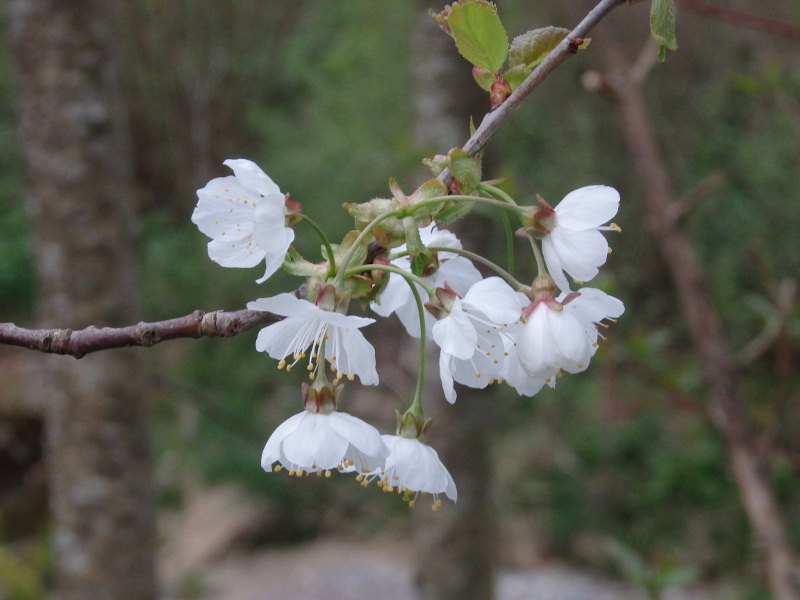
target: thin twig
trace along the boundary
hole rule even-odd
[[[627,0],[602,0],[584,18],[548,55],[531,73],[515,91],[495,110],[486,115],[478,128],[461,149],[470,154],[475,154],[480,151],[523,100],[532,93],[553,70],[577,50],[576,41],[586,37],[589,32],[608,14],[619,5],[623,4]],[[448,171],[444,171],[438,178],[447,183],[452,179]]]
[[[206,312],[198,310],[188,315],[163,321],[147,323],[143,322],[130,326],[118,328],[98,328],[92,326],[76,331],[69,329],[26,329],[11,323],[0,323],[0,344],[22,347],[46,353],[68,355],[80,358],[90,353],[108,349],[137,346],[148,347],[163,341],[182,338],[219,337],[230,337],[259,326],[278,322],[282,317],[266,312],[244,309],[230,312],[220,311]]]
[[[207,313],[199,310],[185,316],[159,322],[145,323],[119,328],[97,328],[93,326],[77,331],[66,329],[47,329],[33,330],[19,327],[12,323],[0,323],[0,344],[17,346],[48,353],[69,355],[80,358],[89,353],[107,349],[136,346],[150,346],[163,341],[180,338],[219,337],[229,337],[258,326],[277,322],[281,317],[267,313],[244,309],[232,312],[218,311]],[[492,136],[508,118],[513,110],[566,58],[577,51],[577,40],[586,36],[591,29],[614,8],[626,2],[626,0],[601,0],[558,46],[536,68],[499,108],[485,117],[473,136],[463,146],[464,151],[474,154],[481,150]],[[439,178],[444,181],[450,181],[446,170]]]

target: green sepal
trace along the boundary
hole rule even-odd
[[[397,209],[397,202],[393,199],[377,198],[365,203],[343,203],[344,207],[355,220],[355,225],[358,230],[362,230],[376,218],[386,213]],[[374,235],[379,245],[385,248],[393,248],[401,245],[405,242],[403,225],[399,219],[392,217],[381,222],[374,230]]]
[[[663,62],[666,57],[666,49],[675,50],[678,48],[675,32],[675,11],[674,0],[652,0],[650,16],[650,27],[652,35],[659,45],[658,58],[659,62]]]
[[[492,3],[480,0],[467,0],[462,3],[455,2],[451,6],[450,14],[446,16],[447,24],[455,40],[457,49],[470,63],[492,73],[497,72],[502,66],[506,59],[508,52],[508,38],[505,30],[497,14],[496,6]]]
[[[340,289],[348,298],[355,299],[368,296],[372,292],[373,282],[368,276],[361,274],[346,277]]]
[[[323,263],[313,263],[303,258],[294,247],[290,246],[288,252],[287,257],[283,264],[283,269],[290,275],[308,278],[325,278],[327,271],[327,262]]]
[[[520,65],[524,65],[531,69],[541,62],[568,34],[570,30],[563,28],[551,26],[532,30],[518,36],[511,42],[509,53],[509,69]]]
[[[446,196],[448,192],[447,188],[442,181],[432,178],[423,183],[409,198],[409,205],[414,206],[424,201],[442,196]],[[441,208],[444,203],[444,199],[441,204],[434,202],[427,206],[412,212],[417,220],[417,226],[426,226],[430,221],[429,217],[437,213]]]
[[[460,192],[465,195],[469,195],[474,191],[481,179],[481,161],[480,157],[471,155],[458,148],[452,148],[448,154],[448,166],[452,175],[458,183],[458,187]]]
[[[352,230],[347,233],[340,244],[334,246],[334,255],[337,266],[341,265],[343,261],[351,249],[359,234],[358,230]],[[363,264],[367,257],[367,248],[365,244],[361,244],[355,252],[348,266],[353,267]]]
[[[411,273],[421,278],[425,270],[425,261],[423,257],[419,255],[416,255],[411,258]]]
[[[438,213],[435,218],[437,225],[441,226],[456,220],[464,216],[470,212],[474,204],[473,202],[461,200],[451,200],[445,208]]]

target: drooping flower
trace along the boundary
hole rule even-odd
[[[599,271],[599,267],[605,263],[609,252],[608,243],[601,231],[606,230],[620,230],[616,225],[604,226],[617,212],[620,199],[618,191],[612,187],[600,185],[594,185],[581,188],[570,193],[553,209],[540,198],[541,209],[535,215],[538,226],[546,232],[542,241],[542,252],[550,275],[561,290],[567,293],[570,289],[564,271],[577,281],[585,282],[594,278]]]
[[[225,267],[253,267],[264,259],[266,263],[266,272],[257,282],[262,283],[280,267],[294,238],[294,230],[285,226],[286,216],[286,198],[277,185],[254,163],[245,159],[230,159],[223,162],[234,171],[234,175],[212,179],[204,188],[197,191],[198,203],[193,212],[192,220],[204,234],[212,238],[208,245],[208,255],[212,260]]]
[[[329,477],[331,469],[345,470],[350,469],[362,472],[369,472],[383,468],[389,451],[377,429],[363,421],[346,413],[334,411],[328,414],[305,411],[291,417],[277,428],[269,438],[262,453],[261,464],[266,471],[288,469],[290,475],[300,475],[315,472]],[[276,462],[281,465],[273,467]]]
[[[501,378],[505,353],[501,331],[519,319],[520,305],[516,292],[504,281],[498,277],[490,277],[474,284],[462,299],[448,287],[437,289],[437,298],[442,305],[439,309],[432,307],[435,313],[442,312],[442,317],[433,325],[432,336],[441,349],[439,364],[441,381],[446,399],[452,403],[457,399],[453,381],[475,388],[483,388]]]
[[[249,309],[269,312],[287,317],[261,330],[257,336],[256,345],[257,350],[266,352],[273,358],[280,361],[278,366],[288,370],[303,359],[307,359],[307,368],[313,380],[326,359],[336,373],[335,384],[343,375],[351,379],[357,375],[363,385],[377,385],[378,381],[374,349],[358,329],[374,322],[374,319],[342,314],[331,310],[326,310],[306,300],[302,300],[290,293],[283,293],[273,297],[259,299],[246,305]],[[291,363],[284,360],[287,356],[291,356]]]
[[[523,325],[519,327],[516,341],[519,362],[525,371],[533,378],[549,380],[562,370],[573,373],[585,370],[597,349],[599,333],[596,327],[605,319],[615,319],[625,311],[621,301],[599,290],[591,288],[582,288],[577,292],[562,294],[558,299],[548,298],[535,300],[523,310]]]
[[[386,492],[397,491],[406,495],[410,506],[413,507],[418,494],[423,493],[433,495],[433,510],[437,510],[441,505],[440,494],[444,494],[453,501],[457,501],[457,491],[456,486],[450,474],[439,458],[437,453],[434,449],[415,438],[408,438],[397,435],[383,435],[382,440],[389,449],[389,454],[379,477],[378,485]]]
[[[402,276],[392,273],[389,278],[389,282],[380,297],[380,301],[371,303],[371,309],[380,316],[389,316],[394,311],[410,335],[414,337],[420,337],[419,318],[415,301],[409,286]],[[457,294],[464,295],[472,285],[481,279],[481,275],[469,260],[454,253],[446,252],[439,252],[437,257],[438,265],[422,275],[422,279],[434,287],[443,287],[446,281]],[[460,249],[462,244],[451,231],[435,229],[435,225],[432,224],[419,230],[421,242],[427,247],[444,247]],[[411,273],[411,260],[405,256],[391,260],[391,264]],[[434,316],[426,313],[425,317],[428,330],[435,324]],[[422,298],[427,297],[423,289],[417,286]],[[397,248],[398,253],[406,251],[406,245]]]

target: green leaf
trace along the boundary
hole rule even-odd
[[[569,33],[568,29],[551,26],[532,30],[518,36],[512,41],[509,52],[509,67],[513,68],[523,64],[531,69],[543,60]]]
[[[447,18],[447,22],[452,32],[458,51],[473,65],[491,72],[497,72],[502,66],[508,54],[508,38],[504,28],[497,15],[495,6],[489,2],[466,2],[462,4],[456,3],[452,4],[452,11]]]
[[[488,92],[491,91],[491,87],[495,80],[495,72],[494,72],[475,66],[472,70],[473,77],[478,85],[484,90]]]
[[[675,32],[675,13],[674,0],[652,0],[650,16],[650,23],[651,33],[659,45],[658,60],[662,63],[666,57],[666,49],[675,50],[678,48]]]
[[[508,70],[504,73],[503,78],[510,86],[513,92],[528,76],[533,70],[523,63]]]

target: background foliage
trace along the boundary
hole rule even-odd
[[[189,221],[197,187],[225,172],[222,159],[245,156],[257,162],[336,237],[350,226],[341,205],[387,194],[386,180],[394,175],[410,187],[421,157],[411,141],[414,89],[409,66],[416,56],[410,41],[416,7],[410,2],[395,3],[390,11],[380,3],[266,3],[256,0],[206,2],[138,0],[124,7],[125,76],[142,204],[142,254],[147,320],[163,319],[199,309],[239,309],[249,300],[294,288],[296,282],[280,275],[256,287],[256,272],[221,269],[206,259],[204,238]],[[654,565],[670,560],[700,566],[705,577],[746,576],[752,563],[746,527],[718,437],[704,417],[699,373],[673,296],[643,220],[639,186],[631,174],[611,103],[582,89],[581,73],[600,66],[590,48],[555,74],[515,115],[489,149],[491,172],[528,201],[538,192],[552,203],[583,184],[607,183],[622,191],[621,234],[599,284],[626,302],[627,311],[590,370],[530,399],[497,394],[490,410],[498,414],[496,503],[504,518],[525,524],[537,552],[609,566],[608,540],[620,540]],[[800,200],[795,179],[800,167],[800,69],[794,42],[681,13],[678,50],[653,72],[646,92],[678,192],[687,195],[706,177],[718,173],[721,183],[698,201],[686,218],[734,349],[744,347],[774,314],[772,303],[781,280],[800,274]],[[199,475],[211,481],[232,480],[261,496],[280,518],[264,519],[262,537],[274,540],[309,536],[330,524],[329,513],[303,510],[329,497],[335,510],[377,519],[402,518],[403,511],[353,488],[351,482],[322,485],[263,475],[255,460],[269,431],[297,408],[297,381],[273,376],[274,363],[253,350],[252,335],[232,339],[173,342],[145,353],[157,374],[152,391],[164,503],[180,503],[183,482]],[[800,543],[798,310],[770,350],[745,366],[747,394],[796,541]],[[13,139],[13,86],[6,53],[0,53],[0,308],[4,320],[30,321],[34,293],[26,239],[20,164]],[[569,27],[586,3],[531,3],[508,0],[497,4],[511,36],[546,23]],[[617,35],[633,58],[647,36],[646,8],[637,6],[609,19],[601,35]],[[795,3],[740,1],[739,7],[797,23],[800,9]],[[486,225],[487,237],[499,228]]]

